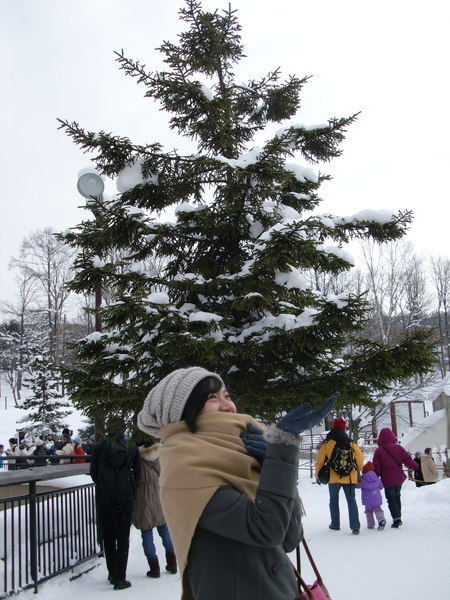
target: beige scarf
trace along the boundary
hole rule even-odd
[[[193,434],[186,425],[184,421],[168,425],[160,430],[159,435],[163,441],[163,445],[160,449],[161,474],[160,479],[160,497],[180,569],[183,588],[182,599],[187,600],[193,598],[188,581],[184,574],[191,542],[199,519],[205,507],[219,486],[229,484],[254,501],[259,480],[261,466],[258,460],[248,454],[240,437],[241,432],[246,431],[248,423],[264,428],[249,415],[225,413],[207,413],[199,416],[197,420],[197,432]]]

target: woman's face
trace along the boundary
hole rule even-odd
[[[204,406],[199,413],[200,414],[212,413],[217,412],[221,412],[236,413],[237,411],[236,407],[234,403],[231,399],[226,389],[223,387],[217,392],[211,392],[208,396],[208,398]]]

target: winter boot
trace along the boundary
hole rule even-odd
[[[177,564],[176,557],[174,553],[166,553],[166,563],[167,561],[166,567],[165,567],[168,572],[172,574],[176,574],[177,572]]]
[[[392,522],[391,528],[399,528],[402,524],[402,522],[400,518],[396,518],[398,519],[394,519],[393,524]]]
[[[131,587],[131,582],[127,580],[123,580],[121,581],[115,581],[114,586],[114,590],[120,590],[125,589]]]
[[[160,568],[158,558],[154,558],[156,559],[148,560],[148,562],[150,569],[146,574],[148,577],[155,578],[159,578],[160,576]]]

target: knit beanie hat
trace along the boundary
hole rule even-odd
[[[338,418],[336,418],[333,424],[333,429],[336,429],[344,431],[346,430],[346,423],[344,419],[340,417]]]
[[[181,421],[182,414],[187,401],[194,387],[203,379],[211,376],[217,378],[223,383],[222,379],[218,374],[210,372],[200,367],[192,367],[179,369],[168,375],[155,386],[149,393],[146,398],[142,409],[138,415],[137,423],[139,429],[150,435],[157,437],[159,429],[170,423],[175,423]]]
[[[370,471],[374,471],[374,466],[372,462],[370,461],[369,461],[363,466],[362,473],[364,474]]]

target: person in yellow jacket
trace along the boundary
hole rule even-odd
[[[324,463],[330,461],[334,449],[337,443],[346,441],[349,442],[353,456],[353,468],[349,475],[341,475],[333,469],[331,464],[329,484],[328,485],[330,500],[329,506],[330,508],[331,522],[329,528],[333,530],[340,530],[339,492],[342,487],[346,497],[348,508],[350,528],[353,534],[359,534],[360,530],[360,523],[357,504],[356,505],[355,490],[358,479],[358,473],[362,468],[364,464],[364,456],[362,452],[355,442],[351,441],[349,437],[346,433],[346,424],[345,420],[339,417],[334,422],[333,426],[319,450],[316,461],[315,474],[317,483],[321,484],[318,479],[318,474]]]

